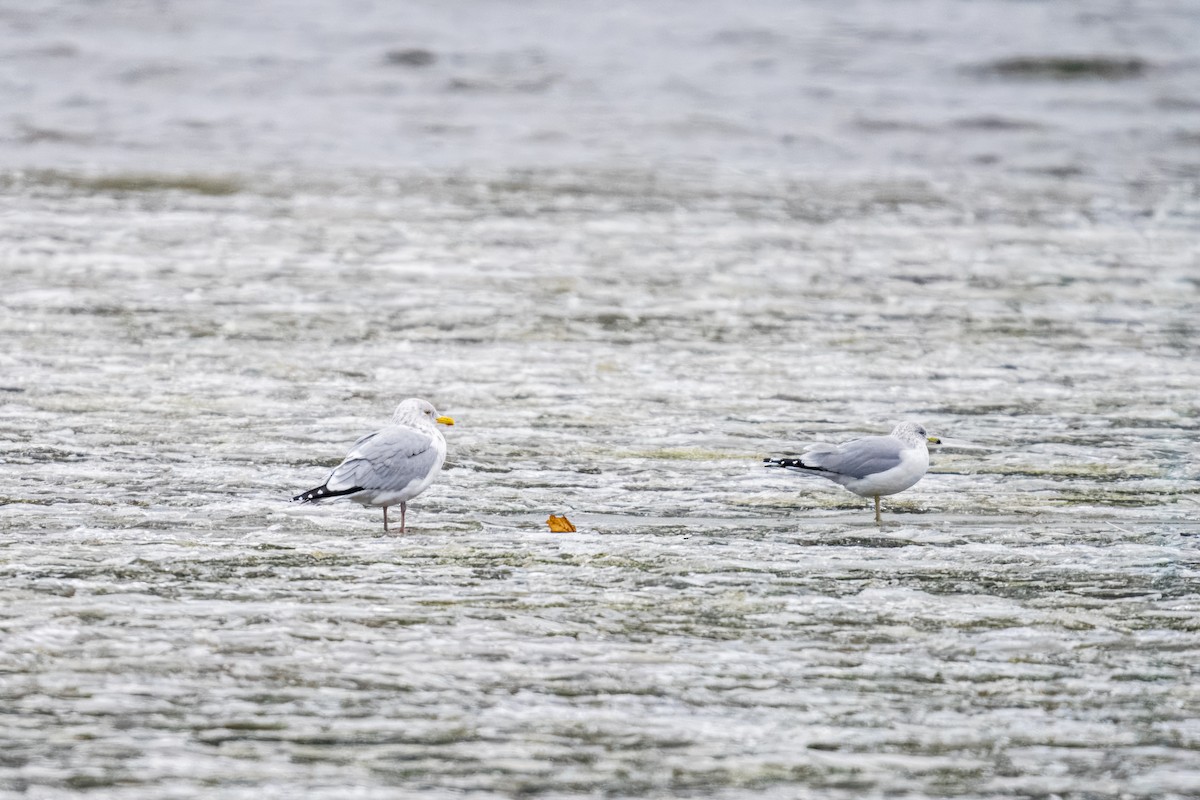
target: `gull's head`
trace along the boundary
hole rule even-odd
[[[439,415],[435,407],[427,401],[419,398],[411,398],[401,402],[394,413],[392,421],[397,424],[410,424],[423,422],[436,423],[452,426],[455,422],[451,417]]]
[[[923,445],[929,443],[940,444],[941,440],[934,436],[930,436],[922,425],[911,422],[905,422],[897,425],[893,430],[891,435],[909,444],[915,445],[919,444]]]

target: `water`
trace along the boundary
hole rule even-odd
[[[37,6],[3,12],[0,369],[0,793],[33,797],[646,797],[1188,797],[1200,794],[1198,348],[1197,38],[1200,16],[1185,4],[1112,5],[861,3],[815,6],[628,5],[568,13],[553,5],[335,6]],[[408,536],[384,538],[378,510],[287,504],[408,395],[426,396],[455,418],[446,473],[410,507]],[[760,459],[810,440],[883,432],[899,419],[916,419],[946,440],[921,484],[885,502],[881,530],[868,502],[827,483],[762,470]],[[547,515],[567,514],[577,533],[549,533]]]

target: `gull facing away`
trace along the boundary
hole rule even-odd
[[[811,445],[798,457],[763,459],[767,467],[780,467],[805,474],[821,476],[833,481],[859,496],[875,498],[875,523],[881,526],[880,498],[906,490],[918,482],[926,473],[929,463],[927,442],[940,443],[940,439],[928,435],[923,427],[910,421],[897,425],[889,435],[864,437],[836,445],[820,443]]]
[[[401,511],[401,535],[405,532],[406,503],[418,495],[431,484],[442,467],[447,451],[446,441],[436,424],[454,425],[454,419],[439,415],[433,405],[423,399],[410,398],[399,404],[388,426],[365,436],[356,441],[343,461],[331,472],[322,485],[293,497],[293,502],[313,503],[343,497],[365,506],[383,507],[385,533],[389,533],[387,508],[399,504]]]

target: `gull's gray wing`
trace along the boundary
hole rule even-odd
[[[374,490],[397,490],[425,477],[436,465],[438,453],[432,436],[414,429],[403,427],[390,427],[365,436],[358,440],[341,464],[332,471],[325,487],[332,492],[355,488]]]
[[[892,436],[873,436],[853,440],[834,447],[818,445],[805,452],[800,459],[804,466],[815,470],[858,479],[892,469],[901,463],[904,444]]]

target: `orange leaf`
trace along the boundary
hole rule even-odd
[[[551,532],[576,532],[576,527],[564,516],[558,516],[552,515],[547,519],[547,523]]]

